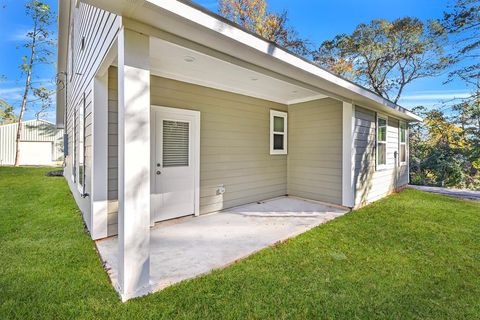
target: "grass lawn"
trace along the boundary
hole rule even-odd
[[[412,190],[407,190],[316,228],[284,244],[264,250],[232,266],[203,277],[181,283],[158,293],[122,304],[115,293],[95,251],[94,244],[86,233],[79,213],[63,178],[45,177],[46,168],[0,168],[0,319],[103,319],[216,318],[220,319],[257,318],[320,318],[363,319],[380,318],[431,319],[480,319],[480,204]]]

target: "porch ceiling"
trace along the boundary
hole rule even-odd
[[[241,65],[234,63],[235,59],[228,61],[157,38],[151,36],[150,45],[150,65],[152,74],[163,77],[204,86],[276,102],[288,105],[306,101],[321,99],[327,97],[319,92],[272,76],[247,67],[248,63]]]

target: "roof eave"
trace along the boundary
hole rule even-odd
[[[68,37],[69,23],[70,1],[58,0],[58,32],[57,55],[57,76],[56,107],[56,126],[63,129],[64,125],[65,102],[66,102],[65,96],[66,92],[65,88],[67,79],[66,73],[67,71],[67,57]]]
[[[120,15],[131,18],[146,24],[150,24],[145,15],[139,14],[148,10],[159,13],[163,12],[168,15],[163,18],[173,18],[186,26],[185,30],[169,25],[162,25],[166,31],[181,37],[201,42],[204,46],[209,46],[213,49],[222,50],[227,54],[235,56],[240,54],[238,48],[247,55],[255,51],[260,59],[250,60],[265,68],[294,78],[293,72],[305,82],[330,92],[334,97],[390,113],[404,120],[411,121],[421,121],[422,119],[408,110],[378,95],[370,90],[332,73],[309,60],[275,44],[208,10],[188,0],[139,0],[135,1],[127,0],[82,0],[85,2]],[[205,39],[195,38],[194,32],[200,32],[200,30],[213,36]],[[227,45],[219,48],[221,41],[229,41]],[[275,60],[277,70],[270,69],[273,64]],[[261,59],[268,55],[268,60],[264,60],[262,65]],[[198,26],[191,30],[192,25]],[[283,69],[278,69],[281,64]],[[311,82],[316,80],[317,84]],[[206,42],[211,39],[211,43]]]

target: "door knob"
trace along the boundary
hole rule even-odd
[[[158,175],[162,174],[161,173],[161,171],[157,170],[156,173]]]

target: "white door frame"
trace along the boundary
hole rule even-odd
[[[194,168],[194,216],[200,216],[200,111],[192,110],[152,105],[151,110],[161,111],[179,114],[180,115],[194,116],[195,125],[195,129],[193,133],[194,147],[194,162],[193,160]],[[156,145],[154,139],[151,139],[151,158],[152,163],[151,167],[152,181],[155,181],[155,157],[154,157]],[[151,116],[151,128],[152,136],[153,138],[156,128],[156,117]],[[151,205],[151,219],[152,225],[154,220],[154,209]],[[155,188],[154,182],[152,182],[151,187]]]

